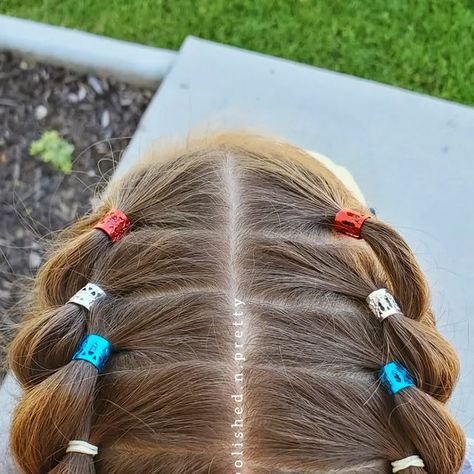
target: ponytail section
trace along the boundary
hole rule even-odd
[[[93,282],[87,283],[93,272],[94,266],[99,256],[103,255],[109,246],[118,241],[130,229],[130,221],[125,213],[119,209],[111,208],[100,220],[93,216],[89,216],[80,221],[65,233],[70,239],[66,249],[60,247],[41,269],[37,280],[42,291],[37,291],[36,302],[10,349],[10,364],[22,385],[26,388],[42,381],[65,363],[64,359],[71,356],[71,348],[75,347],[84,331],[87,312],[94,301],[106,293]],[[64,295],[71,296],[68,302],[64,305]],[[55,340],[54,347],[50,345]]]
[[[23,388],[28,389],[43,381],[68,362],[72,356],[84,333],[87,319],[87,310],[77,305],[68,303],[58,308],[43,311],[40,316],[38,314],[23,324],[9,349],[9,364]]]
[[[374,291],[368,295],[367,301],[371,310],[380,321],[383,332],[386,350],[386,356],[388,360],[397,360],[401,362],[407,367],[421,389],[439,401],[446,402],[450,397],[459,373],[459,360],[453,348],[441,335],[434,326],[428,325],[405,317],[393,296],[387,290],[382,288]]]
[[[101,287],[93,283],[89,283],[75,293],[64,306],[51,310],[45,310],[41,316],[26,322],[19,332],[10,349],[10,364],[17,378],[24,388],[29,388],[45,379],[61,367],[65,365],[72,355],[72,350],[76,347],[85,331],[88,313],[97,301],[104,298],[106,294]]]
[[[383,328],[387,360],[400,360],[409,369],[416,381],[418,387],[432,397],[443,403],[447,402],[457,381],[460,368],[459,359],[454,349],[437,330],[435,327],[412,320],[399,313],[389,317],[381,323]]]
[[[88,439],[93,411],[93,404],[97,378],[97,369],[88,363],[80,360],[73,360],[27,392],[18,405],[14,415],[11,433],[11,450],[22,472],[29,474],[37,474],[52,471],[56,473],[95,473],[91,457],[76,453],[65,453],[70,440],[79,439]]]
[[[393,288],[394,298],[384,289],[375,290],[368,298],[380,292],[386,292],[376,299],[372,310],[381,321],[386,341],[387,359],[392,360],[399,360],[405,364],[414,376],[420,388],[441,402],[446,402],[450,397],[459,373],[459,360],[454,350],[435,328],[433,315],[429,307],[429,294],[427,284],[412,252],[401,236],[387,225],[371,216],[347,209],[342,209],[334,214],[333,225],[336,231],[357,239],[364,239],[372,249],[382,264]],[[380,311],[389,311],[389,317],[380,317]]]
[[[463,432],[442,403],[436,400],[418,388],[408,371],[398,361],[392,361],[384,366],[381,371],[381,378],[382,384],[390,395],[392,395],[395,409],[393,413],[397,418],[397,422],[402,428],[418,452],[425,465],[426,469],[419,467],[412,467],[404,472],[439,474],[456,474],[461,468],[464,460],[465,440]]]
[[[406,459],[392,461],[392,472],[402,471],[407,474],[455,474],[461,469],[465,451],[465,437],[460,427],[443,405],[450,397],[459,373],[459,360],[454,350],[436,329],[433,315],[429,307],[429,296],[428,287],[418,264],[410,248],[398,233],[374,217],[344,209],[336,213],[333,225],[336,230],[357,239],[363,239],[370,246],[381,263],[389,279],[395,298],[384,288],[377,289],[367,296],[367,302],[383,328],[387,358],[391,361],[381,369],[382,383],[393,398],[395,422],[400,426],[419,454],[409,455]],[[410,372],[405,369],[404,364],[409,368]]]
[[[98,256],[103,255],[111,245],[121,238],[130,229],[130,221],[123,211],[112,207],[105,215],[102,210],[99,217],[97,212],[80,220],[69,229],[63,232],[53,252],[39,271],[35,291],[37,305],[41,308],[46,308],[63,304],[64,295],[71,296],[78,288],[83,287],[90,278],[93,267]],[[40,292],[39,288],[47,289]]]
[[[98,334],[90,333],[84,337],[69,363],[29,391],[20,403],[14,415],[11,444],[12,451],[24,471],[31,474],[49,472],[69,474],[73,472],[82,473],[95,473],[93,457],[97,452],[97,447],[89,443],[96,389],[97,373],[103,369],[109,358],[113,348],[108,340]],[[16,427],[21,426],[21,431]]]
[[[88,217],[74,225],[74,229],[67,231],[60,237],[60,241],[55,247],[47,260],[38,272],[35,290],[35,306],[40,309],[64,305],[64,298],[72,296],[77,289],[83,287],[90,279],[93,267],[98,256],[104,254],[111,245],[110,241],[104,233],[91,227],[97,219]],[[87,230],[73,239],[68,238],[69,232],[76,232],[75,226],[82,228],[87,222]]]
[[[360,235],[375,253],[388,275],[396,299],[400,303],[406,317],[415,320],[423,320],[423,322],[429,322],[434,326],[434,318],[429,308],[429,289],[418,263],[411,249],[401,236],[392,228],[374,217],[366,220],[362,226]]]
[[[339,209],[334,215],[331,224],[336,231],[357,239],[363,239],[372,249],[382,265],[389,279],[396,298],[401,304],[404,310],[404,314],[411,319],[418,320],[428,319],[434,326],[433,316],[429,309],[429,289],[414,254],[401,236],[395,230],[372,215],[367,215],[351,209]]]

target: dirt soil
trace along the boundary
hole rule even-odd
[[[31,279],[42,262],[45,239],[53,232],[66,226],[90,207],[93,197],[112,173],[154,92],[109,79],[77,73],[58,67],[24,60],[8,52],[0,52],[0,370],[5,357],[5,345],[15,331],[11,323],[17,321],[21,313],[20,299],[25,282]],[[47,130],[55,130],[75,148],[72,174],[64,175],[45,163],[29,155],[29,146]]]

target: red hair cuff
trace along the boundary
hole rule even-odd
[[[335,216],[334,226],[337,231],[358,239],[361,239],[361,230],[362,226],[366,219],[370,218],[371,216],[362,214],[358,212],[354,211],[350,209],[341,209]]]
[[[123,236],[128,229],[130,225],[130,221],[125,213],[118,209],[112,208],[98,223],[94,225],[94,228],[99,229],[105,233],[109,237],[112,242],[116,242],[118,240]]]

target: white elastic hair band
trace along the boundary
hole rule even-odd
[[[423,460],[417,455],[413,455],[397,461],[391,462],[392,468],[392,473],[396,473],[410,467],[425,467]]]
[[[79,440],[71,440],[68,445],[67,450],[66,448],[66,453],[73,452],[94,456],[98,454],[98,447],[89,443],[85,441]]]
[[[378,319],[382,321],[386,318],[392,315],[401,313],[401,310],[394,298],[385,288],[381,288],[372,292],[367,296],[366,300],[371,310]]]

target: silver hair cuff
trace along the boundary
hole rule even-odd
[[[385,288],[383,288],[374,291],[367,296],[366,300],[371,310],[377,318],[381,321],[390,316],[394,314],[401,313],[401,310],[394,298]]]
[[[99,298],[105,295],[105,293],[99,286],[92,283],[89,283],[73,295],[68,301],[68,302],[76,304],[82,306],[88,310],[90,310],[94,302]]]

